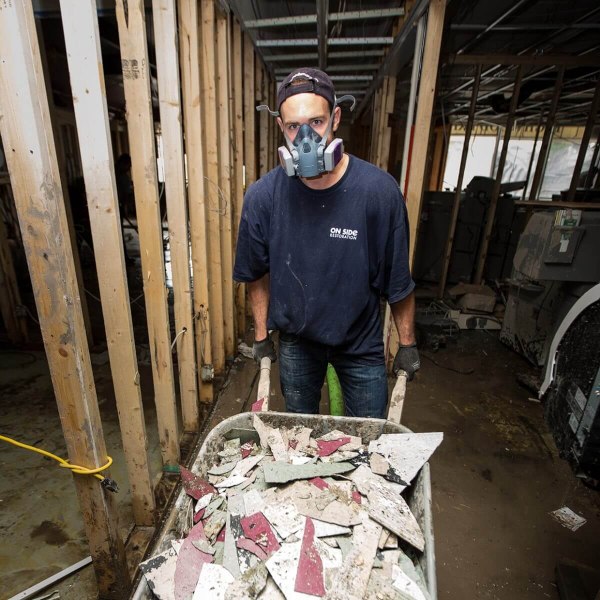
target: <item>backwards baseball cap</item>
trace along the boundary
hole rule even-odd
[[[294,70],[287,76],[278,88],[277,101],[277,107],[279,111],[282,104],[287,98],[300,93],[313,93],[321,96],[326,99],[331,107],[335,106],[336,102],[335,92],[333,84],[328,75],[322,71],[314,68],[303,67]]]

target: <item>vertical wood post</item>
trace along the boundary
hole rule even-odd
[[[269,122],[270,116],[266,110],[259,113],[259,171],[258,176],[261,177],[267,173],[268,169],[268,148]],[[256,61],[256,76],[258,100],[257,104],[268,104],[267,87],[267,75],[263,64],[260,59]]]
[[[234,104],[233,109],[234,161],[233,188],[232,198],[233,206],[233,239],[236,244],[243,202],[243,172],[245,159],[244,136],[244,128],[248,129],[251,124],[245,123],[244,106],[244,77],[242,47],[243,34],[239,23],[234,19],[233,26],[232,72],[232,83]],[[246,329],[246,311],[245,288],[243,284],[235,283],[235,299],[238,337],[243,337]]]
[[[184,431],[198,431],[199,425],[197,369],[194,347],[194,330],[191,283],[190,278],[190,259],[182,129],[178,50],[177,41],[177,23],[175,0],[153,0],[153,15],[161,125],[164,162],[166,197],[169,231],[169,240],[172,269],[177,356],[183,427]]]
[[[235,352],[235,330],[236,320],[234,304],[233,277],[232,200],[232,188],[231,184],[232,170],[232,145],[233,139],[231,119],[229,39],[229,16],[218,10],[216,14],[216,47],[217,104],[219,160],[219,182],[221,202],[219,206],[221,253],[222,262],[220,275],[222,283],[223,295],[223,311],[224,349],[226,358],[233,359]]]
[[[212,370],[211,323],[208,277],[208,232],[206,202],[204,179],[204,151],[202,135],[201,86],[200,69],[199,8],[196,0],[179,0],[179,27],[180,57],[185,137],[185,148],[187,160],[188,190],[188,197],[194,290],[193,299],[196,322],[195,332],[196,352],[200,375],[200,400],[204,405],[213,401],[213,386],[209,375]],[[206,370],[206,376],[201,375]]]
[[[491,235],[495,219],[496,209],[500,193],[501,183],[509,145],[512,129],[514,122],[514,115],[517,105],[521,84],[523,67],[520,65],[517,70],[511,101],[504,134],[503,144],[499,160],[498,167],[489,205],[487,209],[485,226],[479,251],[476,270],[473,283],[480,284],[483,278],[483,274]]]
[[[419,88],[417,113],[415,123],[415,135],[411,158],[408,188],[407,193],[407,204],[410,235],[409,264],[413,264],[424,187],[433,108],[443,30],[446,0],[431,0],[429,6],[426,35]]]
[[[245,189],[257,179],[256,159],[257,155],[256,148],[256,99],[257,95],[256,88],[256,78],[254,46],[249,35],[245,33],[243,42],[244,66],[244,139]]]
[[[574,200],[576,189],[577,189],[581,172],[587,151],[593,128],[594,127],[600,103],[600,79],[598,79],[588,115],[573,173],[566,201],[571,202]],[[592,169],[593,163],[590,167]]]
[[[223,300],[220,216],[226,199],[222,197],[222,191],[219,185],[219,152],[215,55],[216,40],[215,29],[215,9],[214,0],[201,0],[201,19],[202,25],[201,52],[203,137],[204,155],[204,177],[208,232],[208,245],[209,269],[208,274],[211,315],[211,341],[213,364],[215,373],[220,374],[225,370],[225,346]]]
[[[116,401],[132,496],[134,517],[137,525],[153,525],[155,504],[148,461],[146,433],[130,307],[118,200],[113,160],[105,89],[102,74],[102,61],[96,4],[94,0],[61,0],[61,12],[73,100],[90,221],[97,265],[97,274]]]
[[[565,67],[563,66],[559,68],[553,96],[546,120],[542,142],[530,191],[529,200],[537,200],[547,159],[551,141],[556,113],[563,83]]]
[[[482,66],[477,65],[472,91],[471,100],[467,124],[465,132],[457,183],[450,220],[448,236],[445,249],[444,258],[438,291],[438,297],[443,298],[451,258],[454,239],[460,206],[460,202],[465,169],[468,157],[470,139],[474,122],[474,118],[481,77]]]
[[[71,249],[56,152],[31,0],[2,4],[0,11],[0,130],[4,146],[47,357],[70,462],[92,468],[103,466],[107,458]],[[95,477],[74,474],[74,478],[101,598],[126,598],[130,582],[114,499]]]
[[[162,457],[165,464],[177,464],[179,460],[179,438],[169,324],[163,250],[162,226],[159,205],[153,118],[150,91],[150,80],[144,7],[143,3],[128,3],[123,0],[117,0],[116,9],[121,53],[129,135],[131,146],[132,174],[135,197],[143,281],[157,416]]]

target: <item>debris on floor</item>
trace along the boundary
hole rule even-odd
[[[345,600],[375,598],[429,599],[422,559],[427,551],[427,539],[401,492],[410,493],[410,485],[442,440],[443,433],[389,433],[364,442],[360,437],[336,430],[316,438],[308,427],[272,428],[254,414],[253,430],[246,430],[245,438],[223,439],[214,464],[206,465],[206,479],[181,468],[182,483],[188,498],[187,536],[172,541],[169,549],[143,562],[140,567],[154,596],[162,600],[231,599],[238,598],[304,600],[317,597]],[[248,431],[257,437],[248,441]]]
[[[585,524],[587,520],[573,511],[565,506],[550,513],[557,522],[572,531],[575,531]]]

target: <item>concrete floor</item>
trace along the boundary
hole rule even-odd
[[[527,400],[532,394],[516,384],[516,373],[530,373],[528,364],[486,332],[463,332],[456,343],[436,353],[422,352],[422,370],[409,386],[403,423],[415,431],[444,431],[445,439],[432,460],[433,505],[439,597],[456,600],[473,599],[508,600],[558,598],[554,570],[557,559],[565,557],[596,568],[600,551],[600,495],[582,485],[558,456],[543,419],[541,404]],[[42,457],[2,444],[0,490],[0,599],[5,599],[88,555],[71,476]],[[64,455],[64,442],[43,354],[0,353],[0,418],[2,433]],[[98,365],[95,370],[107,444],[116,463],[113,472],[123,491],[118,496],[122,535],[130,532],[132,521],[126,490],[128,485],[118,443],[118,428],[107,365]],[[250,405],[256,384],[256,367],[248,359],[237,360],[211,420],[212,425]],[[57,586],[62,599],[95,597],[93,570],[89,566]],[[588,522],[574,533],[555,522],[548,513],[565,505],[586,518]],[[160,470],[153,402],[146,403],[151,461],[158,477]],[[274,370],[272,409],[282,408]],[[468,375],[452,372],[448,368],[474,372]]]

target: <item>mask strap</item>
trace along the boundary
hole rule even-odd
[[[256,107],[256,111],[259,112],[263,111],[267,111],[269,112],[271,116],[276,117],[280,116],[280,115],[279,111],[272,111],[268,105],[260,105]]]

